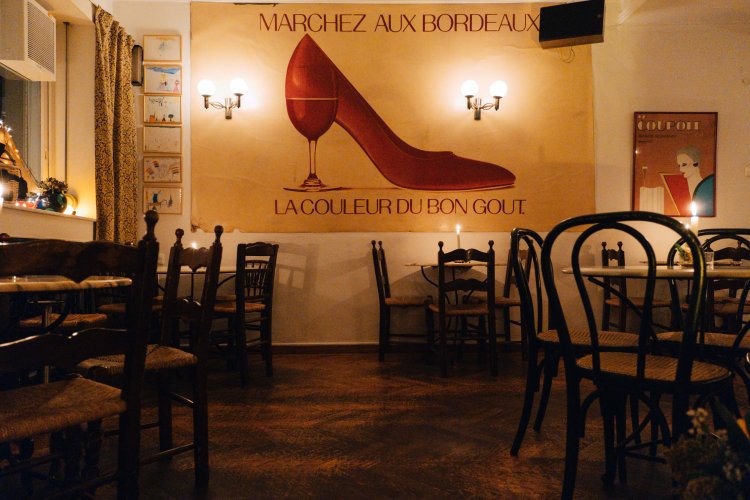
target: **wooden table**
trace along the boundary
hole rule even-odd
[[[587,266],[581,268],[581,275],[591,277],[613,277],[636,278],[647,278],[648,266]],[[734,266],[728,265],[716,265],[712,268],[706,270],[707,279],[750,279],[750,265]],[[684,267],[656,266],[656,279],[689,279],[693,277],[693,267]],[[562,269],[563,274],[572,274],[573,270],[571,266]]]
[[[0,277],[0,293],[46,292],[71,291],[94,289],[123,287],[124,286],[129,286],[133,283],[130,278],[110,276],[98,276],[90,277],[80,282],[76,282],[68,278],[61,276],[24,276]]]

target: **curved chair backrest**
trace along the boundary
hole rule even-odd
[[[594,214],[570,218],[557,225],[548,235],[544,242],[541,261],[543,277],[559,337],[566,365],[566,376],[575,378],[576,358],[556,282],[555,271],[551,258],[559,237],[565,232],[584,229],[576,239],[570,254],[570,265],[582,302],[591,338],[593,375],[595,383],[601,375],[599,352],[598,331],[588,290],[581,272],[580,256],[583,246],[592,235],[605,230],[615,230],[628,235],[642,247],[647,259],[647,272],[645,282],[644,304],[642,311],[637,357],[636,376],[639,381],[644,380],[648,352],[653,336],[651,316],[656,276],[656,257],[651,242],[636,229],[627,223],[651,223],[672,231],[678,238],[683,240],[693,256],[692,274],[693,292],[690,297],[678,359],[676,378],[676,391],[673,403],[673,417],[684,426],[684,418],[688,403],[687,389],[691,375],[703,298],[706,288],[705,262],[698,238],[675,219],[656,213],[635,211]],[[676,436],[685,429],[676,428]]]
[[[207,348],[207,336],[210,329],[215,301],[222,255],[222,246],[220,240],[224,228],[218,225],[214,228],[215,240],[209,248],[184,248],[181,241],[184,234],[182,229],[175,230],[176,241],[170,250],[164,296],[162,330],[160,342],[164,345],[176,345],[178,341],[179,319],[189,323],[192,335],[191,342],[196,350],[195,354],[202,360],[203,351]],[[200,300],[196,300],[192,297],[179,297],[179,288],[183,265],[189,267],[192,273],[205,268],[203,283]]]
[[[381,306],[385,306],[385,299],[391,297],[386,258],[383,246],[382,241],[378,241],[376,247],[376,240],[371,240],[372,249],[372,253],[374,269],[379,298]]]
[[[515,228],[511,233],[511,242],[510,246],[511,260],[521,303],[521,327],[524,335],[531,346],[535,345],[537,341],[537,334],[545,329],[544,319],[543,288],[539,261],[543,240],[539,234],[532,230],[523,228]],[[547,313],[547,321],[551,317]]]

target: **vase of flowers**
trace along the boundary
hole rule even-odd
[[[708,412],[701,408],[687,412],[693,422],[688,435],[679,439],[667,453],[667,457],[676,489],[676,497],[685,500],[692,500],[712,498],[747,499],[750,491],[750,436],[748,432],[750,413],[737,420],[725,407],[718,402],[715,407],[714,419],[724,427],[720,430],[711,431],[708,422]]]
[[[61,213],[64,212],[67,206],[67,200],[66,195],[68,188],[67,184],[63,181],[58,180],[50,177],[40,183],[41,195],[39,196],[46,200],[46,209]]]

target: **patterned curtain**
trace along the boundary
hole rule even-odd
[[[97,238],[122,243],[135,243],[137,239],[137,193],[138,183],[134,97],[131,85],[131,54],[134,41],[109,13],[97,6],[95,12],[96,42],[95,89],[95,141],[96,181]]]

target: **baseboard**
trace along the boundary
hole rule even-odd
[[[273,344],[273,350],[274,354],[344,354],[367,353],[378,353],[378,343],[354,343],[350,344],[338,343],[317,343],[291,344]],[[390,353],[409,352],[416,352],[425,350],[424,344],[403,342],[403,343],[394,343],[389,350]],[[520,342],[505,343],[500,341],[497,348],[501,352],[512,352],[521,351],[521,346]],[[467,350],[471,351],[477,347],[473,345],[466,345]]]

